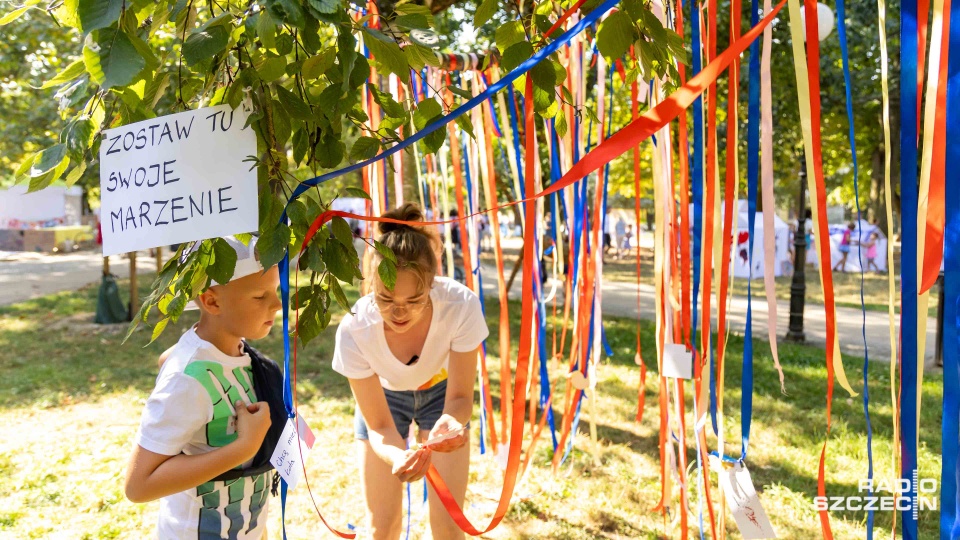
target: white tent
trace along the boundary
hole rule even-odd
[[[731,262],[733,275],[739,278],[747,278],[751,277],[749,262],[749,213],[740,211],[738,218],[737,235],[732,245]],[[786,268],[790,267],[791,262],[789,250],[789,241],[790,233],[789,226],[779,216],[774,215],[774,228],[772,232],[775,238],[775,258],[773,272],[774,277],[784,275]],[[763,229],[763,212],[757,212],[755,216],[755,234],[753,250],[753,279],[762,278],[767,270],[764,265],[764,236],[769,232]]]
[[[749,261],[749,217],[746,201],[741,199],[737,220],[737,233],[731,245],[731,273],[737,278],[747,278],[751,276]],[[773,271],[774,276],[781,276],[792,271],[792,261],[789,249],[790,233],[789,226],[774,213],[774,228],[773,232],[775,239],[775,259]],[[764,239],[763,212],[757,211],[755,217],[755,236],[753,254],[753,268],[752,277],[755,279],[763,277],[766,270],[764,266]],[[723,204],[721,200],[721,215],[717,222],[719,227],[723,225]],[[689,207],[690,222],[692,228],[693,204]]]
[[[27,193],[27,185],[14,185],[7,189],[0,189],[0,228],[21,229],[29,229],[62,225],[80,225],[82,191],[79,187],[51,186],[37,192]]]

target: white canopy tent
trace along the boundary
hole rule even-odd
[[[0,228],[19,229],[30,229],[63,225],[79,225],[81,216],[81,203],[82,191],[79,187],[53,186],[28,194],[26,185],[15,185],[5,189],[0,189]]]
[[[749,217],[746,201],[741,200],[738,210],[737,219],[737,231],[731,247],[731,273],[738,278],[747,278],[751,277],[749,253]],[[790,238],[790,227],[774,213],[774,227],[772,233],[775,238],[775,259],[773,271],[773,276],[780,276],[791,273],[792,263],[789,244]],[[762,278],[767,270],[764,261],[764,235],[768,233],[764,229],[763,221],[764,217],[763,212],[756,212],[755,219],[755,236],[753,250],[753,271],[751,276],[755,279]],[[717,224],[723,224],[723,205],[721,201],[721,214]],[[690,221],[692,227],[693,205],[691,204],[689,209]]]

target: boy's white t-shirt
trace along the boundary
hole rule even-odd
[[[236,357],[225,354],[210,343],[201,339],[192,328],[183,335],[162,366],[154,390],[146,402],[137,439],[137,445],[152,452],[172,456],[182,453],[189,455],[203,454],[236,440],[236,414],[233,404],[240,399],[246,404],[256,402],[250,357],[246,354]],[[197,487],[161,498],[157,536],[161,539],[198,539],[228,538],[242,540],[260,540],[266,527],[270,472],[229,481],[207,482]]]
[[[383,319],[376,306],[372,293],[360,298],[354,306],[351,314],[346,315],[338,327],[333,358],[333,370],[347,377],[358,379],[378,375],[384,388],[397,391],[416,390],[447,368],[450,352],[469,352],[475,350],[489,334],[478,295],[450,277],[435,277],[430,293],[433,310],[430,327],[418,361],[409,366],[395,357],[386,342]]]

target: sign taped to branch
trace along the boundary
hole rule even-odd
[[[100,147],[101,223],[104,256],[201,239],[257,231],[258,224],[257,173],[245,159],[257,155],[257,137],[251,127],[245,127],[250,111],[249,105],[243,104],[234,111],[227,105],[199,109],[156,118],[106,130]]]

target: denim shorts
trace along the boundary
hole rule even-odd
[[[424,390],[404,391],[384,390],[385,397],[396,427],[402,438],[406,439],[411,423],[415,421],[420,430],[428,431],[432,429],[443,414],[447,384],[446,380]],[[369,440],[368,429],[358,406],[355,411],[355,439],[360,440]]]

